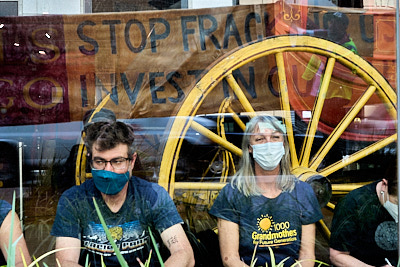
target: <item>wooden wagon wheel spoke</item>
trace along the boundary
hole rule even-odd
[[[376,90],[375,86],[370,86],[365,92],[358,100],[348,113],[347,113],[343,119],[332,132],[321,147],[321,148],[314,156],[310,164],[310,168],[316,170],[320,164],[323,159],[332,147],[335,142],[337,141],[340,136],[350,124],[361,110],[362,108],[367,102],[375,91]]]
[[[308,125],[307,133],[306,134],[307,138],[305,140],[303,145],[303,149],[300,156],[300,166],[304,167],[308,167],[312,144],[317,130],[318,122],[319,122],[323,106],[330,81],[335,63],[335,58],[329,58],[327,66],[319,92],[315,105],[312,112],[311,122]]]

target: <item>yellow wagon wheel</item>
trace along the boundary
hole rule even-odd
[[[381,107],[392,122],[396,122],[396,93],[380,73],[364,59],[338,44],[319,38],[296,35],[292,36],[278,36],[245,45],[225,55],[210,66],[201,78],[188,93],[173,122],[164,148],[159,175],[159,184],[166,188],[173,198],[175,190],[219,190],[226,184],[219,182],[213,183],[175,182],[175,174],[184,138],[189,129],[202,134],[223,148],[240,157],[242,152],[239,146],[232,143],[198,123],[194,119],[203,105],[210,101],[215,103],[215,98],[206,98],[223,83],[228,84],[242,109],[231,112],[235,120],[244,125],[235,114],[247,114],[251,117],[259,111],[271,110],[270,106],[255,105],[251,97],[239,84],[239,80],[233,76],[235,71],[249,64],[260,66],[259,61],[263,64],[275,64],[277,72],[276,81],[283,119],[286,124],[294,174],[300,179],[306,181],[322,179],[358,161],[396,141],[397,137],[396,132],[382,132],[364,135],[363,130],[357,132],[357,127],[364,119],[360,116],[367,108]],[[333,89],[332,84],[339,84],[340,88],[354,86],[344,116],[327,127],[324,105]],[[358,139],[364,141],[365,146],[354,152],[326,165],[325,157],[347,133],[346,139]],[[303,71],[303,77],[309,75],[310,70],[315,77],[323,65],[318,88],[312,92],[306,88],[297,88],[302,85],[294,80],[293,70]],[[307,124],[303,140],[299,143],[294,133],[293,105],[302,105],[308,115],[301,119]],[[346,184],[332,184],[333,191],[347,191],[355,188]],[[327,137],[317,143],[316,137],[321,130]],[[308,90],[309,94],[305,95],[303,90]]]

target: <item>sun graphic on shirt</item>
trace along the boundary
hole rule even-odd
[[[257,219],[258,230],[264,232],[270,229],[270,228],[274,223],[272,217],[273,216],[268,216],[268,214],[266,215],[261,215],[261,217]]]

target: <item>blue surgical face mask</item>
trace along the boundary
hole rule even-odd
[[[250,145],[253,149],[253,157],[254,159],[262,169],[267,170],[272,170],[276,168],[280,162],[282,158],[285,153],[283,142],[267,142],[262,144]]]
[[[395,204],[389,201],[389,197],[385,202],[384,198],[385,200],[384,193],[385,195],[384,191],[381,191],[381,194],[384,208],[388,211],[388,213],[392,216],[396,223],[398,223],[399,218],[398,213],[398,205]]]
[[[110,195],[114,195],[120,192],[128,181],[129,179],[129,170],[125,173],[121,173],[121,174],[109,171],[103,170],[92,169],[92,174],[94,181],[95,185],[99,191],[100,191],[105,194]]]

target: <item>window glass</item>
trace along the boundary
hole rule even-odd
[[[22,221],[30,255],[37,257],[54,249],[55,237],[50,235],[60,197],[66,190],[92,179],[90,156],[83,142],[88,125],[96,121],[119,121],[131,125],[135,131],[134,149],[137,155],[132,174],[142,179],[161,185],[171,196],[193,240],[205,246],[195,246],[196,261],[204,266],[219,262],[217,218],[209,213],[222,188],[229,183],[242,166],[241,160],[248,147],[242,147],[245,128],[253,116],[271,116],[277,118],[282,133],[291,172],[296,178],[310,184],[324,216],[316,230],[316,259],[331,265],[329,254],[329,239],[334,208],[343,197],[356,188],[382,179],[397,153],[396,57],[395,12],[393,1],[356,0],[352,1],[331,0],[289,1],[243,0],[234,1],[168,0],[139,1],[127,0],[82,0],[60,1],[42,0],[20,1],[0,1],[0,197],[11,203],[14,191],[17,197],[17,211]],[[264,215],[258,219],[260,235],[267,232],[260,222],[268,216]],[[51,265],[55,260],[52,253],[43,261]],[[113,113],[102,114],[101,108]]]

